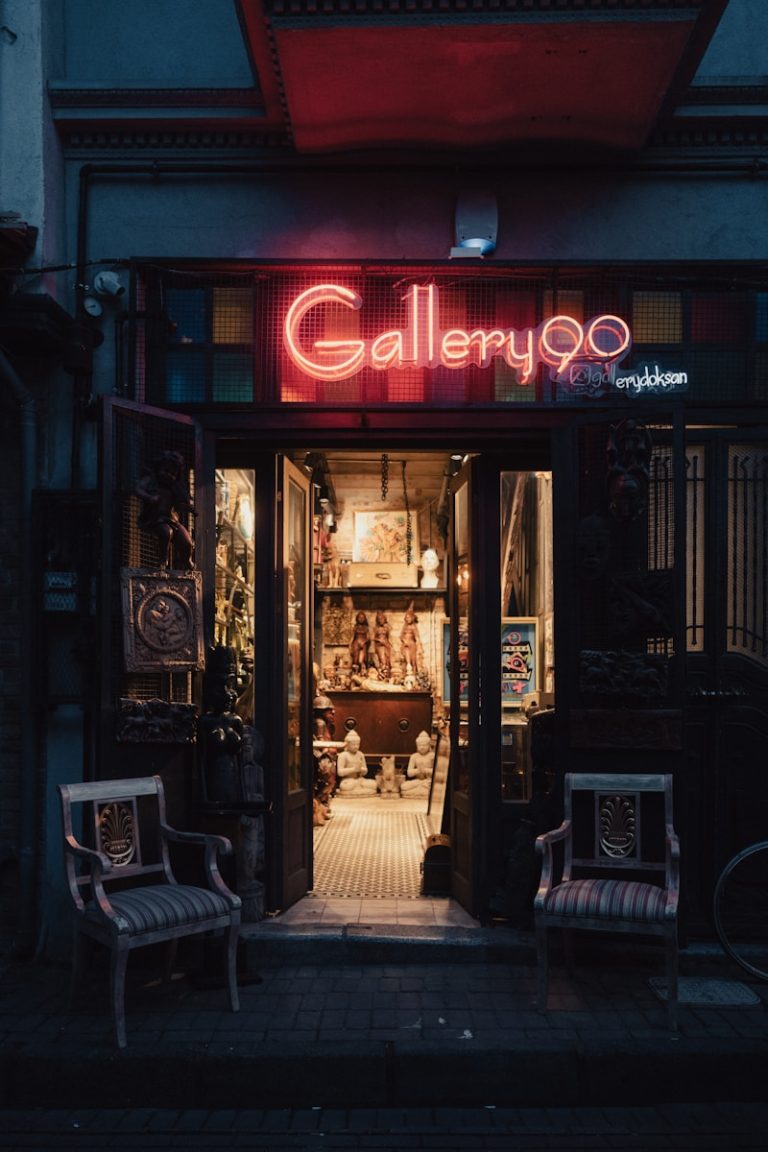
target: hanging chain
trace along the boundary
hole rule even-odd
[[[388,493],[389,481],[389,457],[387,453],[382,453],[381,460],[381,497],[382,501],[386,501]]]
[[[403,492],[406,515],[406,562],[409,567],[412,563],[413,541],[413,537],[412,518],[409,503],[406,482],[406,461],[402,461],[402,476]]]

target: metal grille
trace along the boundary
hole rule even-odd
[[[768,294],[739,283],[739,274],[714,267],[698,271],[696,280],[670,267],[613,269],[498,268],[456,272],[443,266],[355,267],[348,265],[282,268],[250,265],[236,271],[206,267],[168,268],[145,265],[139,267],[134,343],[133,396],[156,403],[182,405],[302,404],[328,407],[509,405],[629,402],[648,396],[648,376],[673,372],[690,400],[729,403],[768,396]],[[372,367],[367,363],[337,380],[298,366],[286,353],[283,321],[298,295],[318,284],[336,284],[359,295],[360,308],[329,302],[308,310],[296,329],[301,349],[312,351],[315,341],[365,341],[367,351],[377,337],[400,329],[408,340],[410,288],[438,287],[437,325],[441,334],[454,329],[526,333],[553,316],[565,314],[582,324],[594,316],[613,314],[623,317],[632,328],[634,345],[621,363],[621,375],[637,377],[638,383],[621,388],[595,364],[577,359],[572,378],[555,380],[550,365],[540,363],[529,381],[501,355],[493,355],[487,367],[478,367],[476,343],[468,367]]]
[[[597,706],[661,706],[668,698],[675,629],[674,583],[675,553],[674,476],[668,426],[662,422],[645,424],[630,418],[592,423],[579,431],[579,522],[576,533],[579,551],[579,603],[575,626],[580,654],[579,682],[583,700]]]
[[[686,647],[689,652],[705,652],[706,636],[705,632],[706,514],[707,454],[704,445],[688,447],[686,455],[686,624]]]
[[[768,661],[767,615],[768,589],[766,574],[768,565],[768,444],[743,444],[730,446],[728,467],[727,612],[727,651],[743,653],[765,665]]]

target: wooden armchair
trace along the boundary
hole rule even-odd
[[[566,945],[569,949],[568,929],[580,929],[663,936],[666,947],[667,998],[669,1025],[674,1032],[677,1028],[679,845],[673,826],[672,777],[668,775],[580,774],[568,773],[564,781],[564,820],[560,827],[537,837],[536,850],[543,858],[540,885],[534,901],[534,910],[541,1006],[546,1008],[548,977],[547,932],[552,926],[566,930]],[[556,859],[562,866],[558,879]]]
[[[72,983],[73,995],[82,973],[85,937],[96,941],[111,949],[111,1002],[116,1042],[121,1048],[126,1046],[124,991],[128,955],[131,950],[160,942],[169,942],[169,968],[179,938],[216,929],[227,930],[226,973],[231,1011],[239,1011],[239,998],[236,977],[236,953],[242,902],[225,884],[218,870],[217,853],[229,854],[232,850],[229,840],[222,836],[176,831],[167,824],[163,785],[159,776],[141,778],[58,785],[62,807],[66,872],[75,914]],[[171,867],[169,848],[169,842],[199,845],[204,849],[205,888],[177,882]],[[73,806],[82,805],[74,814],[83,818],[83,835],[94,847],[85,847],[73,833]]]

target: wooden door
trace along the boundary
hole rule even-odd
[[[449,782],[452,894],[472,915],[483,918],[487,913],[490,884],[495,876],[499,833],[500,758],[499,753],[500,711],[500,656],[498,622],[500,618],[498,466],[491,458],[470,459],[453,481],[449,581],[450,629],[449,653],[451,705],[450,712],[451,762]]]
[[[275,510],[276,532],[275,600],[274,607],[275,634],[273,676],[269,698],[276,705],[271,720],[275,802],[274,827],[276,851],[271,852],[271,861],[276,867],[274,889],[279,907],[287,908],[305,895],[312,885],[312,779],[311,714],[312,687],[310,642],[312,633],[310,494],[309,476],[284,458],[278,458]]]

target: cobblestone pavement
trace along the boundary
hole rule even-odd
[[[528,1150],[548,1149],[569,1152],[644,1150],[648,1152],[764,1149],[768,1118],[768,1104],[729,1103],[625,1108],[538,1109],[476,1108],[325,1110],[160,1110],[152,1109],[17,1111],[0,1112],[0,1149],[52,1151],[71,1150],[185,1149],[189,1152],[206,1149],[303,1150],[318,1152],[329,1149],[455,1152],[489,1149]]]

